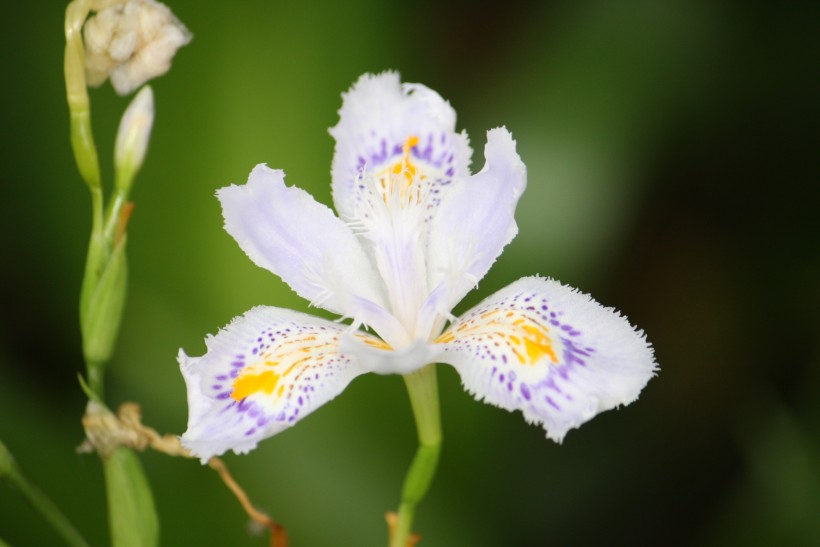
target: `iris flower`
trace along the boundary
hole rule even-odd
[[[457,370],[467,391],[482,400],[508,410],[520,410],[526,420],[544,427],[547,437],[560,442],[567,432],[603,411],[632,402],[655,372],[653,353],[643,334],[613,309],[603,307],[588,296],[551,279],[536,276],[519,279],[457,318],[450,312],[478,283],[518,231],[513,214],[526,185],[527,174],[509,130],[498,128],[487,131],[484,168],[472,175],[469,168],[472,153],[466,133],[455,131],[456,112],[435,92],[420,84],[401,84],[397,73],[364,75],[343,97],[339,123],[329,131],[336,141],[332,170],[332,195],[337,214],[302,190],[285,184],[283,171],[257,165],[245,183],[218,190],[226,229],[255,264],[276,274],[304,299],[341,317],[336,322],[295,311],[269,306],[255,307],[206,340],[207,354],[190,358],[181,350],[178,358],[188,388],[189,423],[181,442],[203,462],[230,449],[245,454],[261,440],[288,428],[342,392],[355,377],[367,373],[405,375],[423,447],[436,447],[440,441],[435,375],[431,363],[447,363]]]

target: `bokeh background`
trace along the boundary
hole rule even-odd
[[[488,128],[507,125],[529,170],[529,187],[517,210],[520,234],[459,311],[520,276],[538,273],[558,278],[625,312],[652,340],[661,369],[634,405],[601,415],[556,445],[518,416],[476,402],[462,391],[453,369],[439,367],[445,444],[439,473],[415,520],[425,546],[704,545],[820,545],[820,228],[818,186],[820,11],[813,2],[713,2],[708,0],[460,3],[367,1],[303,2],[174,0],[170,6],[196,37],[175,59],[172,72],[154,82],[157,116],[147,162],[136,184],[129,242],[130,292],[117,351],[107,379],[108,402],[138,401],[148,424],[163,432],[182,433],[187,419],[185,389],[174,358],[180,346],[193,355],[204,351],[203,338],[257,303],[307,309],[279,279],[253,265],[223,229],[215,189],[244,179],[257,162],[285,169],[288,179],[330,204],[329,173],[333,143],[326,130],[336,123],[341,94],[363,73],[397,68],[405,81],[423,82],[450,100],[479,152]],[[64,3],[50,1],[9,3],[4,7],[0,209],[0,436],[29,476],[49,493],[95,546],[109,543],[101,468],[96,457],[78,454],[84,398],[76,379],[82,365],[76,306],[90,221],[89,199],[71,157],[62,74]],[[224,458],[256,503],[287,527],[294,547],[384,545],[383,513],[393,508],[417,441],[401,378],[369,376],[356,380],[342,396],[247,456]],[[212,471],[193,462],[147,452],[142,459],[154,489],[164,545],[266,545],[267,538],[248,532],[246,516]],[[15,491],[0,483],[0,538],[14,545],[59,545],[59,538]],[[110,181],[113,134],[126,102],[106,86],[91,92],[93,124],[106,178]]]

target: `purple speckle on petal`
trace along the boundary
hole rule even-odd
[[[531,398],[531,393],[529,388],[526,384],[522,383],[521,385],[520,383],[520,389],[521,393],[526,400],[530,400]]]

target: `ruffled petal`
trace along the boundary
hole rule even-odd
[[[336,141],[332,170],[334,204],[341,217],[346,220],[359,219],[366,214],[371,190],[367,184],[359,184],[366,173],[374,175],[393,166],[401,160],[408,142],[413,142],[410,152],[411,159],[428,171],[430,192],[448,184],[452,179],[469,176],[469,164],[472,153],[466,135],[455,133],[455,111],[435,92],[420,84],[401,84],[398,73],[387,72],[377,75],[365,74],[344,94],[339,123],[329,130]],[[433,196],[430,201],[434,205],[437,201]]]
[[[295,187],[287,187],[284,182],[284,173],[261,164],[255,167],[244,186],[233,185],[220,189],[217,194],[222,206],[226,229],[255,263],[279,276],[298,294],[312,303],[335,313],[369,324],[370,318],[362,304],[372,304],[373,308],[384,308],[383,284],[355,235],[329,208],[315,201],[307,192]]]
[[[549,279],[530,277],[519,280],[486,299],[455,322],[438,339],[444,350],[441,360],[454,366],[460,374],[465,388],[477,398],[511,411],[520,410],[528,422],[542,425],[550,439],[560,442],[568,431],[579,426],[601,412],[634,401],[656,370],[653,352],[642,331],[638,331],[614,309],[601,306],[587,295]]]
[[[203,462],[230,449],[237,453],[245,453],[255,448],[258,442],[289,427],[335,397],[356,377],[365,371],[354,358],[339,352],[339,340],[348,327],[295,311],[271,307],[256,307],[234,320],[217,334],[206,339],[207,352],[204,356],[191,358],[180,349],[179,361],[188,391],[189,413],[188,428],[181,438],[182,444]]]
[[[514,216],[515,208],[526,186],[526,169],[516,150],[515,141],[506,129],[498,128],[488,131],[485,152],[486,163],[482,171],[466,180],[457,181],[443,193],[441,203],[432,220],[430,231],[428,258],[428,284],[433,290],[444,287],[437,293],[439,312],[448,312],[482,279],[503,249],[518,234]]]

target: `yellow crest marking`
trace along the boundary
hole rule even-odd
[[[239,401],[251,395],[261,391],[269,395],[273,393],[277,386],[280,376],[272,371],[266,371],[258,374],[245,374],[238,377],[233,383],[233,389],[231,396],[234,400]],[[280,395],[284,386],[280,386]]]

